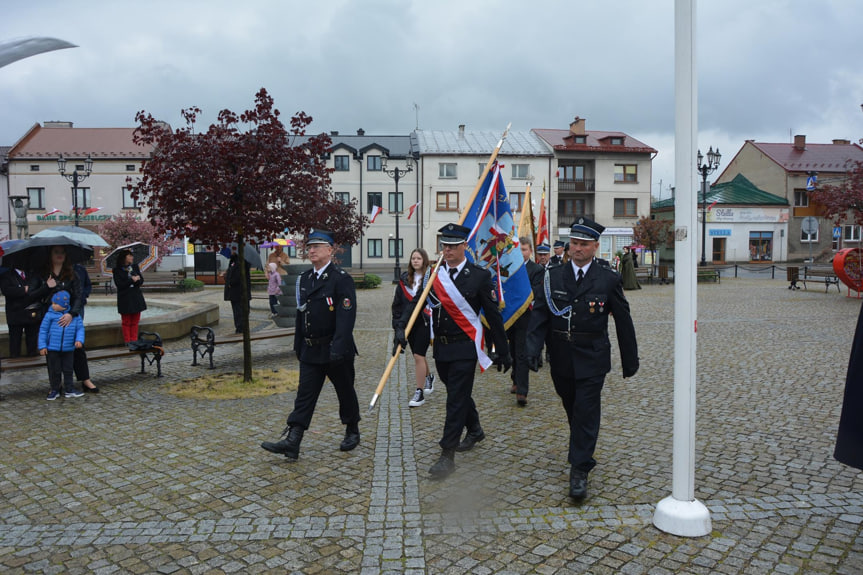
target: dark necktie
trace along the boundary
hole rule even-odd
[[[577,286],[580,286],[584,277],[584,273],[582,269],[580,267],[578,270],[577,276],[577,280],[576,282]]]
[[[451,278],[454,282],[458,269],[457,271],[457,268],[449,268],[448,272],[451,277]]]
[[[313,271],[311,278],[311,286],[314,287],[315,287],[316,282],[317,278],[317,273]]]

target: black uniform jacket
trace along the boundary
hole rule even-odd
[[[0,275],[0,289],[5,297],[6,309],[6,318],[9,325],[36,323],[41,322],[42,312],[40,301],[39,288],[42,282],[36,273],[26,274],[26,279],[22,279],[15,269],[11,269]],[[32,304],[36,304],[32,310],[25,309]]]
[[[527,343],[527,357],[538,357],[544,341],[551,349],[559,349],[571,358],[578,372],[573,375],[578,379],[607,374],[611,370],[608,324],[609,315],[613,314],[624,373],[635,373],[639,365],[636,336],[628,303],[623,292],[620,276],[603,260],[594,260],[583,279],[580,286],[576,286],[575,272],[571,263],[547,269],[548,287],[554,307],[560,311],[571,305],[571,317],[556,316],[552,311],[547,300],[545,281],[538,291],[528,330]]]
[[[477,314],[482,310],[497,352],[507,353],[508,344],[493,280],[491,273],[467,261],[454,280],[455,286]],[[434,338],[434,358],[439,361],[447,361],[477,359],[475,345],[440,304],[433,286],[428,296],[433,308],[432,315]],[[421,294],[419,292],[410,305],[405,307],[399,323],[401,327],[406,326],[414,307],[417,303]],[[439,273],[446,273],[446,266],[442,265]]]
[[[411,311],[413,310],[412,301],[407,294],[402,286],[403,285],[410,287],[410,283],[413,279],[413,273],[403,272],[400,277],[400,283],[396,285],[393,300],[391,307],[392,315],[392,326],[394,329],[399,327],[404,310],[409,307]],[[424,329],[428,330],[428,316],[420,312],[411,331],[412,335],[418,329]],[[416,290],[415,296],[422,293],[424,287],[421,283]],[[410,316],[410,311],[408,317]]]
[[[325,269],[323,275],[312,285],[313,269],[308,270],[299,277],[299,297],[294,342],[294,349],[301,361],[314,364],[323,364],[350,359],[358,353],[352,334],[356,318],[356,296],[354,282],[350,276],[335,264],[331,263]]]
[[[531,288],[534,293],[534,298],[536,298],[537,290],[541,289],[542,283],[544,276],[545,268],[531,259],[530,259],[525,262],[525,264]]]

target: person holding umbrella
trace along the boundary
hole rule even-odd
[[[142,311],[146,310],[147,306],[141,288],[144,281],[140,270],[131,251],[127,249],[122,249],[117,252],[113,274],[113,280],[117,290],[117,306],[120,314],[124,341],[127,345],[138,339],[138,328]]]

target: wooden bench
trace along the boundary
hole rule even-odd
[[[353,279],[355,286],[365,283],[365,279],[366,273],[362,271],[348,271],[348,275]]]
[[[837,292],[841,293],[838,276],[837,276],[832,268],[814,268],[804,267],[802,275],[798,280],[803,283],[804,289],[808,289],[806,283],[811,282],[824,283],[825,287],[825,293],[829,292],[829,286],[834,284],[837,288]]]
[[[636,279],[641,283],[652,283],[652,277],[653,277],[651,268],[647,266],[642,266],[634,269]]]
[[[157,364],[157,377],[162,377],[161,362],[164,351],[161,338],[157,332],[139,332],[139,341],[152,342],[152,347],[148,349],[131,350],[127,347],[116,347],[87,350],[87,361],[121,358],[140,357],[141,361],[141,373],[145,373],[145,360],[148,365]],[[2,371],[39,367],[44,367],[46,363],[46,357],[41,355],[32,357],[4,358],[2,362]]]
[[[245,340],[243,334],[234,334],[223,336],[218,340],[216,340],[215,332],[210,327],[194,325],[191,329],[190,333],[191,345],[193,356],[193,367],[198,365],[197,359],[209,354],[209,368],[214,369],[213,356],[214,349],[217,344],[242,343]],[[295,332],[295,328],[279,328],[275,329],[262,330],[250,333],[250,341],[270,339],[288,336],[293,336]]]
[[[175,288],[181,286],[180,281],[183,277],[176,271],[157,271],[153,272],[147,271],[142,272],[144,282],[141,287],[144,288],[152,288],[156,289],[161,288]]]
[[[105,295],[108,295],[114,292],[113,278],[101,275],[91,275],[89,277],[92,287],[94,291],[98,289],[104,288]]]
[[[709,281],[717,283],[720,283],[721,277],[720,270],[713,268],[701,267],[697,267],[697,281]]]

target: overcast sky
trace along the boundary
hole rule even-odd
[[[251,106],[257,89],[267,87],[286,120],[300,109],[315,118],[310,132],[366,130],[367,134],[408,134],[412,129],[455,130],[459,124],[478,130],[550,128],[565,129],[576,115],[587,119],[587,130],[622,131],[659,150],[652,179],[654,194],[669,197],[674,175],[674,0],[498,0],[329,0],[322,2],[279,0],[221,1],[34,0],[2,3],[0,42],[30,36],[50,36],[70,41],[80,47],[35,56],[0,68],[0,145],[13,145],[34,123],[49,120],[73,121],[76,127],[132,127],[136,111],[144,110],[178,127],[181,109],[197,105],[204,110],[202,126],[208,126],[222,108],[240,112]],[[806,134],[808,142],[863,138],[863,49],[860,42],[863,4],[860,0],[707,0],[697,3],[697,50],[699,105],[699,147],[720,147],[725,165],[746,141],[789,142],[793,134]]]

